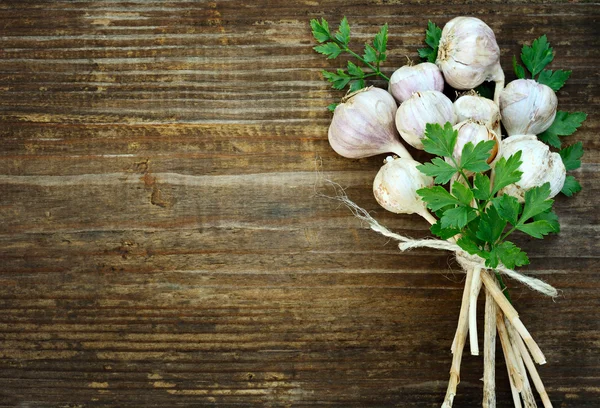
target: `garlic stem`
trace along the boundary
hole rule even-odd
[[[474,270],[469,296],[470,296],[469,305],[469,333],[471,354],[474,355],[479,355],[479,353],[477,323],[477,300],[482,286],[481,277],[481,268],[477,266]]]
[[[502,292],[498,287],[493,277],[491,277],[489,273],[485,272],[481,274],[482,281],[490,292],[498,305],[523,339],[530,351],[535,361],[539,364],[545,364],[546,360],[542,352],[520,319],[518,313],[506,298]]]
[[[495,380],[495,360],[496,338],[496,319],[497,309],[495,301],[493,297],[488,290],[485,290],[486,297],[485,308],[484,344],[484,370],[483,379],[484,383],[482,408],[496,408]]]
[[[398,143],[393,146],[393,150],[391,152],[403,159],[409,159],[413,160],[412,156],[408,151],[401,143]]]
[[[418,215],[419,215],[429,222],[432,226],[433,225],[437,222],[437,219],[428,211],[424,208]]]
[[[537,406],[533,392],[527,376],[527,372],[525,366],[523,362],[523,358],[515,340],[519,336],[509,322],[505,320],[505,325],[510,339],[511,347],[515,356],[517,364],[522,380],[523,384],[523,388],[521,394],[525,408],[537,408]]]
[[[452,347],[453,358],[450,373],[450,377],[446,395],[442,408],[451,408],[457,390],[457,386],[460,381],[460,366],[467,335],[468,327],[468,311],[469,293],[471,285],[473,273],[473,271],[470,267],[466,272],[466,276],[465,287],[463,293],[462,301],[456,333]]]
[[[510,382],[511,390],[515,408],[521,408],[520,393],[522,386],[520,375],[515,365],[514,358],[508,337],[508,334],[505,327],[503,314],[501,310],[497,307],[497,317],[496,315],[498,333],[503,351]]]
[[[533,361],[522,339],[518,335],[514,335],[514,342],[518,348],[525,365],[529,371],[532,381],[541,398],[542,401],[545,408],[553,408],[552,404],[545,389],[545,388]],[[506,325],[510,333],[515,331],[510,323]]]
[[[505,76],[499,62],[498,62],[493,75],[493,79],[495,83],[494,97],[493,100],[499,108],[499,100],[500,94],[504,88],[505,82]],[[498,131],[498,137],[500,134]]]

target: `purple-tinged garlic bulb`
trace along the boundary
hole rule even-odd
[[[405,65],[394,72],[390,78],[388,90],[394,97],[399,104],[410,98],[416,92],[432,90],[442,92],[444,88],[444,81],[440,70],[434,63],[425,62],[415,65]]]
[[[385,209],[392,212],[400,214],[411,214],[415,213],[425,218],[430,222],[435,223],[435,219],[429,214],[423,201],[416,191],[425,187],[429,187],[434,185],[434,181],[432,177],[424,175],[417,168],[421,163],[411,159],[397,158],[388,157],[374,179],[373,188],[374,195],[378,203]]]
[[[534,187],[537,187],[549,182],[551,191],[550,198],[556,196],[561,190],[564,184],[566,176],[566,170],[562,160],[559,154],[551,151],[546,144],[538,140],[535,135],[515,135],[502,140],[502,146],[501,157],[507,158],[521,150],[521,159],[522,163],[518,169],[523,172],[521,180],[502,189],[501,192],[516,197],[520,202],[524,202],[524,196],[526,191]]]
[[[390,152],[405,158],[412,158],[400,141],[394,123],[394,119],[397,108],[394,98],[386,91],[378,88],[368,87],[351,94],[342,101],[335,109],[332,121],[329,128],[328,135],[329,143],[335,152],[346,158],[362,158]]]
[[[448,22],[443,28],[438,50],[436,63],[440,68],[444,76],[445,81],[453,87],[459,90],[466,90],[475,88],[485,81],[494,81],[496,85],[494,100],[497,104],[500,90],[504,87],[505,78],[500,63],[500,50],[493,32],[489,26],[479,19],[474,17],[456,17]]]
[[[425,134],[426,124],[431,123],[435,123],[443,125],[448,122],[452,124],[456,124],[456,117],[452,103],[448,97],[438,91],[425,91],[415,93],[398,108],[395,120],[397,128],[402,138],[410,145],[418,149],[423,150],[422,140]]]
[[[500,94],[500,110],[502,117],[502,122],[506,129],[509,136],[523,134],[540,134],[551,126],[555,118],[557,110],[557,98],[553,90],[546,85],[537,82],[531,79],[519,79],[510,82]]]

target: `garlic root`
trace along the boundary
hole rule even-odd
[[[502,292],[498,287],[495,281],[488,272],[485,272],[480,275],[485,286],[490,292],[496,301],[496,302],[508,319],[513,325],[529,349],[535,361],[539,364],[545,364],[546,360],[542,352],[539,347],[525,327],[519,317],[518,313],[506,298]]]
[[[466,272],[466,277],[457,329],[451,349],[453,357],[450,373],[450,377],[446,395],[443,403],[442,408],[451,408],[456,395],[458,383],[460,382],[460,367],[468,329],[468,310],[469,296],[473,273],[473,269],[469,268]]]
[[[485,290],[486,297],[485,308],[484,344],[484,368],[483,381],[484,383],[482,408],[496,408],[495,380],[495,361],[496,339],[496,325],[497,307],[494,299],[488,290]]]

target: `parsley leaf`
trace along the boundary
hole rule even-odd
[[[517,226],[522,225],[531,218],[539,214],[547,211],[551,209],[554,200],[548,198],[550,195],[550,185],[548,182],[540,186],[532,188],[525,192],[525,202],[523,212]]]
[[[327,56],[327,59],[334,59],[338,57],[341,53],[343,51],[336,43],[332,42],[328,42],[324,44],[323,44],[313,47],[313,49],[319,53],[320,53]]]
[[[560,148],[561,146],[561,140],[556,136],[568,136],[574,133],[577,129],[587,117],[587,113],[579,112],[570,113],[562,111],[558,111],[554,121],[550,127],[545,131],[537,136],[538,138],[545,143],[553,147]]]
[[[376,35],[373,41],[373,47],[377,50],[378,54],[377,62],[382,62],[386,60],[386,52],[388,36],[388,25],[387,23],[382,26],[380,30]]]
[[[522,163],[521,158],[521,150],[512,155],[507,159],[503,157],[495,164],[495,176],[492,194],[494,195],[503,188],[520,180],[522,172],[518,170]]]
[[[460,167],[466,170],[474,172],[483,172],[491,169],[487,162],[491,150],[495,145],[497,141],[490,140],[479,142],[476,146],[471,142],[466,143],[463,148],[461,156]]]
[[[560,225],[558,221],[558,216],[552,211],[549,211],[538,214],[532,218],[536,221],[540,220],[544,220],[549,223],[552,228],[552,232],[556,233],[560,232]]]
[[[567,171],[576,169],[580,167],[581,163],[580,159],[583,154],[583,146],[582,142],[578,142],[559,151],[561,157]]]
[[[529,260],[525,252],[524,252],[518,247],[513,243],[509,241],[506,241],[495,247],[493,251],[495,256],[508,268],[513,269],[517,266],[521,266],[529,264]]]
[[[525,72],[523,67],[517,63],[517,60],[515,56],[513,56],[513,69],[517,78],[521,79],[525,78]]]
[[[555,92],[562,88],[567,80],[571,76],[572,71],[568,71],[558,70],[554,71],[550,70],[542,70],[537,80],[538,83],[547,85]]]
[[[332,83],[332,87],[335,89],[341,90],[350,82],[351,78],[348,74],[345,73],[342,69],[338,69],[337,72],[322,71],[322,75],[330,82]]]
[[[478,255],[482,256],[482,251],[475,241],[467,237],[464,236],[457,240],[457,243],[463,250],[472,255]]]
[[[534,78],[547,65],[553,60],[553,50],[548,43],[546,35],[544,35],[533,41],[531,46],[524,45],[522,48],[521,59],[526,67]]]
[[[477,216],[475,209],[467,206],[460,206],[446,210],[440,219],[441,227],[445,229],[448,228],[456,228],[461,229],[466,226],[469,222],[474,220]]]
[[[435,235],[444,240],[451,238],[460,233],[460,229],[458,228],[442,228],[441,223],[438,219],[438,222],[437,222],[430,227],[430,231]]]
[[[554,228],[548,221],[544,220],[540,220],[516,226],[516,228],[521,231],[535,238],[541,239],[544,236],[551,232],[554,232]]]
[[[453,130],[451,123],[447,122],[443,127],[438,124],[434,124],[430,123],[426,124],[425,138],[422,141],[425,151],[431,154],[446,157],[451,157],[457,140],[458,132]]]
[[[364,55],[363,57],[366,62],[371,63],[376,62],[378,61],[377,52],[370,44],[365,44],[365,50]]]
[[[347,18],[344,16],[340,24],[339,31],[336,33],[335,38],[343,44],[347,46],[349,44],[350,38],[350,27]]]
[[[426,163],[417,167],[421,172],[428,176],[435,177],[434,182],[437,184],[444,184],[448,183],[453,175],[457,173],[457,169],[442,159],[436,156],[430,163]]]
[[[561,191],[564,194],[569,197],[573,196],[577,192],[581,191],[582,188],[579,182],[572,176],[567,176],[565,180],[565,182]]]
[[[465,206],[470,206],[473,199],[474,198],[473,193],[470,188],[458,181],[455,181],[452,186],[452,194]]]
[[[432,22],[430,20],[428,23],[428,27],[426,31],[426,35],[425,42],[429,47],[418,49],[419,56],[429,62],[434,63],[436,60],[438,52],[439,42],[441,38],[442,29]]]
[[[430,187],[422,188],[416,191],[422,198],[426,203],[428,208],[433,211],[437,211],[446,206],[451,205],[461,205],[460,201],[452,195],[446,190],[440,186],[434,186]]]
[[[491,183],[490,178],[486,175],[480,173],[476,173],[474,177],[473,183],[474,185],[473,194],[476,199],[484,201],[488,201],[490,199],[491,191]]]
[[[332,38],[329,29],[328,21],[322,18],[320,24],[317,19],[311,19],[310,24],[314,38],[320,43],[328,41]]]
[[[501,218],[494,206],[490,206],[487,210],[481,217],[476,235],[481,240],[491,244],[495,243],[501,236],[507,224],[507,222]]]
[[[340,104],[337,103],[331,103],[331,104],[327,106],[327,108],[330,112],[334,112],[336,107]]]
[[[492,199],[492,204],[496,209],[500,217],[504,220],[508,222],[512,225],[517,225],[518,217],[521,210],[521,206],[517,199],[514,197],[505,194],[503,195]]]

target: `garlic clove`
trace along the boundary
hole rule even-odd
[[[523,173],[519,182],[509,185],[500,191],[504,194],[508,194],[517,198],[520,202],[524,202],[524,196],[526,191],[534,187],[540,186],[548,182],[551,190],[550,198],[556,196],[561,190],[564,184],[566,176],[566,169],[559,154],[551,151],[547,145],[537,139],[536,135],[514,135],[503,140],[501,156],[507,158],[521,150],[521,159],[522,163],[519,169]]]
[[[454,108],[458,123],[467,120],[471,120],[484,125],[500,134],[499,129],[501,116],[498,106],[491,100],[480,96],[473,92],[473,94],[464,95],[458,98],[454,103]]]
[[[556,95],[552,89],[531,79],[519,79],[509,83],[506,87],[500,94],[499,105],[503,123],[509,136],[523,134],[540,134],[551,126],[556,116],[558,101]]]
[[[400,141],[394,123],[394,119],[397,108],[394,98],[386,91],[378,88],[370,87],[358,91],[343,99],[341,103],[335,109],[333,118],[328,131],[328,139],[331,146],[336,153],[347,158],[362,158],[390,152],[394,153],[401,157],[412,158]]]
[[[413,159],[396,158],[388,157],[374,179],[373,188],[374,195],[378,203],[385,209],[392,212],[400,214],[411,214],[415,213],[425,217],[430,216],[423,201],[416,191],[425,187],[433,186],[434,182],[433,178],[425,175],[416,168],[421,164]]]
[[[398,108],[395,119],[396,126],[402,138],[409,144],[418,149],[423,150],[422,140],[424,136],[427,123],[436,123],[442,125],[448,122],[452,124],[456,123],[456,117],[452,103],[448,97],[438,91],[426,91],[415,93]]]
[[[400,68],[394,72],[390,78],[388,90],[394,97],[398,103],[402,103],[408,99],[416,92],[432,90],[442,92],[444,88],[444,81],[440,70],[434,63],[425,62],[415,65],[407,65]]]
[[[485,81],[492,81],[496,82],[494,101],[498,103],[498,94],[504,86],[504,74],[500,64],[500,50],[492,29],[480,19],[473,17],[462,17],[453,18],[444,26],[439,44],[438,53],[436,63],[442,71],[445,81],[453,87],[460,90],[473,89]]]
[[[465,145],[470,142],[475,145],[483,141],[494,140],[496,143],[490,154],[488,161],[488,164],[493,162],[497,157],[501,142],[499,137],[496,133],[486,126],[471,120],[466,120],[455,125],[453,128],[458,134],[456,143],[453,154],[454,159],[458,162],[460,162],[462,151]]]

